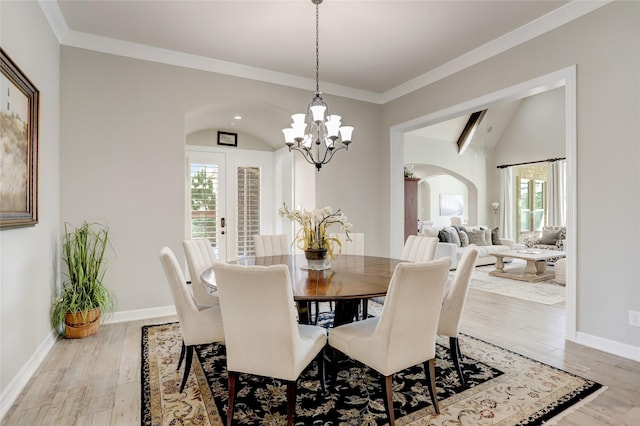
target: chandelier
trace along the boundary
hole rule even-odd
[[[305,113],[297,113],[292,115],[293,122],[290,128],[283,129],[286,144],[290,152],[294,150],[300,152],[308,163],[314,164],[318,171],[322,166],[330,161],[336,152],[342,149],[348,150],[354,128],[350,126],[341,126],[341,116],[329,114],[327,105],[324,101],[319,90],[319,5],[324,0],[310,0],[316,7],[316,88],[314,96]]]

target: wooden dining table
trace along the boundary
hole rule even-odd
[[[335,302],[334,326],[351,322],[357,314],[359,305],[363,299],[385,296],[396,265],[404,260],[382,257],[354,255],[336,255],[334,260],[331,260],[329,269],[323,270],[309,270],[304,255],[277,255],[279,256],[252,257],[230,262],[242,265],[274,265],[283,264],[288,266],[292,282],[294,299],[301,307],[309,304],[304,302],[326,301]],[[208,268],[201,276],[203,282],[215,288],[215,276],[212,268]],[[309,320],[301,317],[301,321]]]

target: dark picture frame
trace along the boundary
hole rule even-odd
[[[219,145],[228,146],[232,146],[237,147],[237,133],[226,132],[222,131],[218,131],[217,134],[217,144]]]
[[[39,91],[11,59],[4,50],[0,47],[0,118],[3,130],[1,139],[2,159],[3,164],[0,173],[0,229],[33,226],[38,223],[38,147],[39,117]]]

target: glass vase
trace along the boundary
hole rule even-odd
[[[330,268],[330,263],[327,254],[327,248],[321,249],[309,249],[305,250],[305,257],[307,261],[309,270],[324,270]]]

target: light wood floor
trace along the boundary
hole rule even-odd
[[[3,420],[1,425],[140,425],[140,375],[141,325],[173,321],[176,318],[158,318],[151,320],[107,325],[103,325],[97,335],[80,340],[58,340],[43,364]],[[569,426],[640,425],[640,363],[628,360],[564,341],[564,305],[545,306],[472,289],[469,293],[463,321],[463,332],[557,367],[604,384],[609,388],[595,399],[561,419],[557,424]]]

